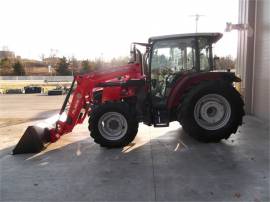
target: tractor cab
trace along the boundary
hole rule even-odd
[[[151,52],[149,60],[149,69],[151,80],[151,93],[154,97],[158,97],[162,98],[168,96],[173,85],[181,74],[197,72],[208,72],[214,69],[212,49],[212,44],[218,41],[223,35],[219,33],[196,33],[194,34],[190,34],[170,35],[166,36],[152,37],[148,40],[151,45]]]
[[[162,98],[169,93],[168,87],[178,78],[180,74],[196,72],[208,72],[214,70],[214,61],[213,57],[212,44],[217,42],[222,37],[222,33],[194,33],[192,34],[183,34],[159,36],[149,38],[148,43],[141,43],[133,42],[131,48],[131,52],[130,63],[137,63],[141,64],[143,74],[145,74],[151,82],[151,94]],[[146,50],[142,56],[141,52],[136,47],[136,45],[145,46]]]
[[[179,81],[183,75],[208,72],[214,69],[214,61],[213,57],[212,44],[217,42],[222,37],[222,33],[195,33],[191,34],[187,34],[169,35],[153,37],[149,38],[148,43],[133,43],[131,50],[131,54],[134,62],[140,63],[142,67],[142,71],[146,76],[149,83],[149,92],[148,99],[151,104],[150,109],[153,116],[151,119],[155,126],[167,126],[170,121],[167,117],[171,117],[168,110],[168,99],[170,96],[171,91]],[[146,51],[142,56],[139,50],[136,49],[136,45],[141,45],[146,47]]]

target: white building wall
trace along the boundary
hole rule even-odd
[[[242,85],[242,89],[245,101],[246,111],[248,114],[252,114],[266,121],[270,121],[270,108],[269,104],[270,90],[270,81],[269,83],[270,73],[269,71],[270,67],[270,0],[239,0],[239,24],[247,24],[254,30],[254,34],[252,36],[248,36],[247,30],[239,31],[237,66],[238,67],[237,72],[243,80]]]
[[[253,100],[252,101],[252,112],[257,116],[261,118],[269,121],[270,108],[269,104],[270,90],[270,84],[269,80],[270,76],[270,70],[269,72],[270,66],[270,0],[257,0],[256,8],[255,31],[255,38],[254,67],[253,80],[254,80],[252,96]]]

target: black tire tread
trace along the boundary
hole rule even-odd
[[[179,108],[179,113],[178,120],[181,124],[183,128],[189,135],[198,140],[204,142],[218,142],[222,139],[226,139],[230,137],[230,135],[236,132],[238,128],[242,123],[243,116],[245,115],[244,108],[244,103],[238,91],[229,83],[225,81],[221,80],[213,80],[211,81],[203,81],[195,86],[194,86],[188,91],[184,94],[182,101]],[[191,109],[192,101],[197,94],[203,91],[209,91],[209,89],[225,92],[227,96],[231,101],[229,102],[234,103],[232,107],[235,111],[233,114],[233,121],[229,124],[224,127],[224,129],[214,132],[203,129],[194,123],[195,121],[191,121],[191,118],[186,118],[189,116]],[[193,114],[193,109],[192,112]]]
[[[136,135],[138,131],[138,122],[135,115],[134,114],[131,109],[126,103],[122,102],[108,102],[106,103],[101,105],[93,109],[94,110],[90,113],[89,122],[88,120],[89,126],[90,135],[94,140],[95,142],[101,146],[110,148],[121,147],[125,146],[132,142],[136,136]],[[101,116],[106,112],[108,112],[109,111],[116,111],[124,115],[127,120],[128,124],[128,129],[127,133],[124,137],[117,141],[110,141],[103,138],[98,129],[98,121]]]

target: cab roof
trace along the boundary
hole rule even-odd
[[[208,38],[210,41],[210,43],[215,43],[223,36],[222,33],[187,33],[183,34],[179,34],[169,35],[158,36],[150,37],[148,41],[149,43],[153,43],[157,41],[164,40],[175,39],[188,38],[192,38],[199,37]]]

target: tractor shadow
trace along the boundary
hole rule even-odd
[[[60,144],[54,148],[53,144],[48,146],[45,150],[37,154],[27,154],[11,155],[14,146],[0,150],[0,156],[10,155],[13,160],[19,159],[23,161],[27,161],[28,163],[40,161],[44,159],[50,159],[48,164],[58,163],[60,162],[81,161],[81,159],[89,160],[94,157],[96,161],[101,160],[115,160],[117,159],[122,160],[142,155],[150,155],[150,151],[160,152],[159,157],[162,156],[162,153],[175,155],[173,154],[189,153],[193,155],[197,151],[199,155],[203,155],[199,152],[204,152],[208,150],[212,153],[218,154],[225,153],[231,161],[233,158],[234,152],[237,142],[232,139],[222,141],[219,143],[201,143],[195,140],[183,131],[180,126],[179,129],[173,130],[168,130],[162,134],[154,135],[149,138],[145,137],[147,132],[140,132],[132,143],[125,147],[121,148],[108,148],[102,147],[92,141],[88,134],[81,140],[76,141],[76,138],[71,140],[66,136],[76,136],[76,134],[69,134],[61,138],[56,144],[63,141],[63,146]],[[210,156],[210,153],[206,154]]]

